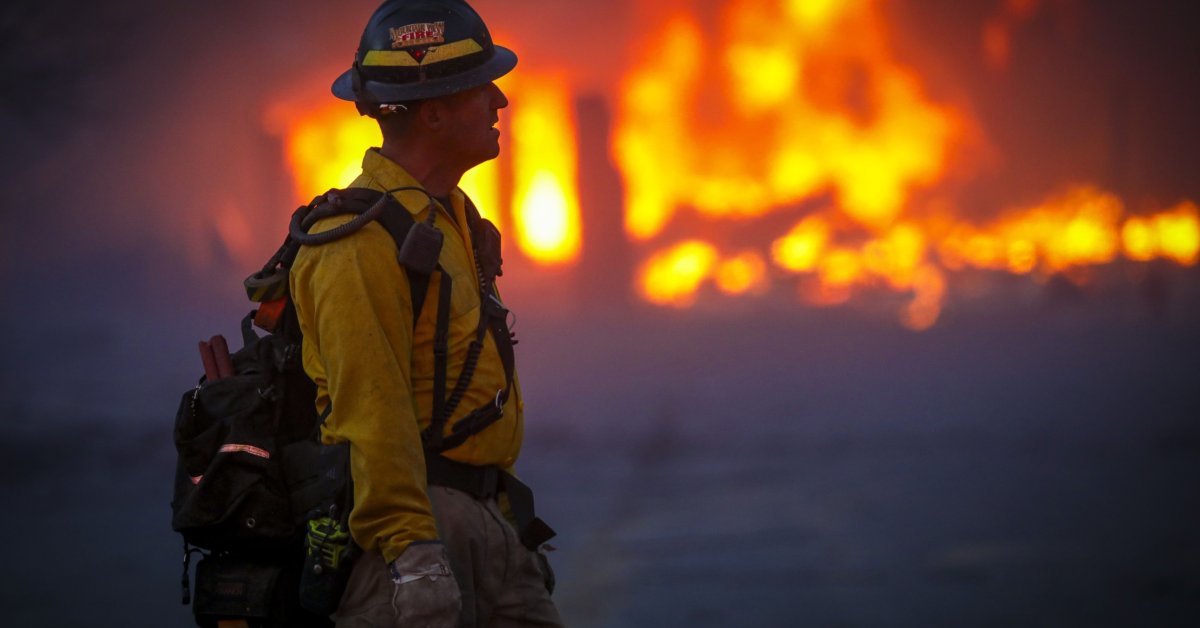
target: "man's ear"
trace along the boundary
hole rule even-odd
[[[443,124],[444,116],[444,105],[437,99],[431,99],[420,103],[420,111],[417,113],[423,125],[433,131],[440,130]]]

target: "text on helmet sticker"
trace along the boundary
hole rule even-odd
[[[402,27],[389,29],[392,40],[392,49],[444,42],[445,22],[440,21],[432,23],[419,23],[407,25]]]

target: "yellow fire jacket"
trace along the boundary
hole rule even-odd
[[[412,541],[438,538],[428,498],[420,433],[431,421],[434,366],[433,347],[440,274],[434,273],[414,330],[409,280],[397,260],[398,249],[388,232],[374,221],[352,235],[325,245],[302,247],[290,272],[290,289],[304,337],[303,365],[317,387],[317,411],[333,406],[321,434],[326,444],[349,441],[355,503],[349,519],[352,538],[366,550],[379,549],[387,561],[393,561]],[[428,196],[418,191],[395,192],[394,197],[421,223],[430,211],[438,211],[435,225],[445,235],[440,262],[452,279],[449,325],[448,388],[456,381],[479,321],[479,288],[462,192],[456,189],[450,196],[451,207],[431,206]],[[516,379],[500,420],[443,455],[473,465],[495,465],[511,470],[519,453],[523,431],[523,404]],[[507,381],[494,340],[489,333],[468,391],[446,426],[447,430],[468,413],[492,401]],[[370,148],[363,159],[363,172],[350,186],[383,191],[420,184],[398,165]],[[309,233],[319,233],[349,221],[351,216],[336,216],[317,222]]]

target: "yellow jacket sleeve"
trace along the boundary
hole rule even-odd
[[[323,440],[328,443],[349,441],[355,504],[349,522],[355,541],[365,549],[379,549],[390,563],[413,541],[438,538],[426,489],[424,458],[411,386],[413,313],[408,281],[396,258],[397,250],[389,234],[374,222],[353,235],[326,245],[302,248],[291,271],[291,291],[304,337],[305,370],[329,396],[317,404],[332,403],[332,411],[323,427]],[[346,220],[342,217],[319,222],[311,232],[317,233]]]

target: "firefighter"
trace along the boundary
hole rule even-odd
[[[561,620],[550,596],[553,578],[539,548],[554,533],[533,514],[531,492],[512,474],[523,439],[523,404],[505,320],[508,313],[492,284],[499,267],[499,235],[456,186],[466,170],[499,155],[497,120],[509,101],[493,81],[515,68],[515,53],[494,44],[481,17],[460,0],[387,0],[370,16],[351,68],[336,79],[331,91],[380,123],[383,146],[365,151],[361,174],[350,186],[384,192],[399,202],[388,210],[410,212],[416,226],[404,253],[431,267],[426,290],[414,290],[414,273],[397,262],[400,247],[378,221],[330,244],[301,248],[292,268],[290,289],[304,337],[303,367],[317,385],[317,411],[327,414],[321,434],[325,444],[349,442],[354,504],[348,520],[352,538],[363,549],[333,618],[338,626],[561,626]],[[345,215],[323,218],[309,230],[317,235],[351,220]]]

